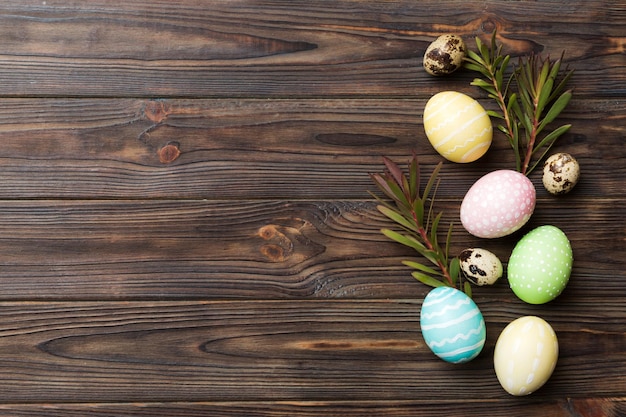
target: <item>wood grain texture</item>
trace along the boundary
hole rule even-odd
[[[419,336],[418,302],[389,300],[358,302],[339,301],[279,302],[267,301],[160,303],[2,303],[3,324],[0,330],[0,361],[3,371],[0,394],[0,402],[68,402],[80,397],[83,402],[241,401],[260,400],[308,401],[349,400],[409,401],[416,398],[445,401],[453,391],[456,400],[503,400],[509,397],[499,386],[491,366],[493,346],[500,330],[521,312],[505,303],[491,303],[478,299],[490,329],[484,354],[469,364],[455,367],[442,361],[431,360],[432,355]],[[583,323],[578,316],[552,309],[542,312],[557,332],[562,347],[557,369],[547,385],[533,396],[535,400],[567,397],[573,392],[583,392],[588,396],[620,397],[626,376],[625,337],[612,330],[626,319],[621,300],[607,299],[603,304],[603,315],[593,313],[592,305],[573,299],[570,307],[589,311]]]
[[[42,101],[35,99],[12,99],[1,103],[0,119],[9,123],[0,124],[0,198],[126,199],[173,198],[258,200],[263,199],[364,199],[373,185],[367,174],[382,170],[382,155],[391,156],[401,164],[415,149],[426,172],[442,159],[433,150],[424,133],[422,116],[425,100],[152,100],[107,100],[59,99]],[[604,181],[606,177],[624,177],[626,105],[623,101],[575,99],[561,119],[574,125],[554,149],[585,156],[580,162],[584,173],[575,193],[600,197],[624,196],[625,192],[618,182]],[[490,152],[476,164],[459,165],[448,163],[442,168],[440,197],[461,198],[477,178],[493,169],[514,168],[514,157],[506,139],[497,132]],[[174,141],[181,155],[165,164],[160,151]],[[540,172],[530,177],[542,191]]]
[[[404,0],[379,2],[334,1],[178,1],[174,7],[170,2],[125,2],[100,0],[69,3],[62,1],[6,1],[0,8],[2,51],[0,58],[0,95],[6,96],[205,97],[330,97],[431,95],[438,89],[419,67],[423,53],[432,39],[441,33],[454,32],[470,39],[477,35],[487,37],[495,29],[499,30],[508,50],[515,55],[541,51],[557,55],[563,50],[568,50],[568,60],[585,81],[578,83],[577,92],[594,97],[619,97],[624,95],[624,61],[623,6],[621,2],[576,0],[556,6],[548,2],[528,2],[515,6],[506,1],[471,2],[459,1],[446,2],[446,7],[433,0],[416,2]]]
[[[622,416],[626,411],[626,400],[618,398],[584,398],[552,400],[533,400],[526,397],[523,402],[514,400],[493,400],[486,402],[464,400],[456,402],[433,402],[416,400],[410,401],[394,401],[392,405],[386,406],[379,401],[338,401],[334,402],[302,401],[234,402],[143,403],[110,404],[106,403],[76,404],[46,404],[43,408],[32,405],[0,405],[0,412],[16,416],[83,416],[87,414],[99,417],[138,416],[166,417],[215,415],[219,417],[223,416],[280,417],[297,415],[308,417],[321,416],[364,417],[385,415],[391,417],[425,416],[440,417],[447,417],[461,410],[464,417],[481,417],[487,415],[497,417],[505,417],[520,411],[546,417],[611,416]]]
[[[160,201],[142,202],[100,201],[83,203],[51,201],[4,202],[0,212],[0,259],[4,284],[0,299],[140,299],[321,298],[373,298],[422,297],[425,289],[410,277],[410,270],[401,264],[401,260],[415,258],[415,253],[386,239],[378,229],[394,226],[375,210],[373,201],[340,202],[288,202],[274,201],[238,202]],[[458,201],[442,201],[438,208],[445,213],[441,224],[455,223],[452,253],[458,253],[468,247],[484,247],[496,253],[505,264],[516,241],[532,228],[548,223],[559,227],[567,233],[574,247],[575,268],[562,305],[579,298],[600,301],[604,297],[626,297],[626,290],[614,274],[626,266],[622,254],[625,247],[621,201],[604,199],[600,205],[595,199],[574,197],[564,200],[541,199],[531,221],[515,235],[493,241],[486,241],[472,237],[461,227],[458,217]],[[499,298],[514,299],[505,281],[496,288],[477,289],[477,293],[492,294]],[[584,233],[577,233],[580,218],[594,226]],[[557,216],[565,203],[569,210]]]
[[[343,416],[473,416],[620,417],[626,415],[626,220],[626,65],[625,44],[626,6],[620,1],[599,0],[558,2],[512,1],[214,0],[149,1],[81,0],[4,0],[0,8],[0,416]],[[444,211],[442,223],[454,222],[453,254],[475,245],[493,251],[506,263],[514,244],[531,228],[550,223],[565,231],[574,248],[574,269],[567,289],[554,302],[534,307],[514,297],[504,276],[494,287],[473,289],[487,324],[487,345],[478,359],[458,367],[439,361],[425,346],[419,330],[419,307],[429,289],[415,281],[401,261],[416,254],[384,238],[379,229],[390,226],[367,191],[375,190],[368,174],[381,171],[383,154],[403,163],[415,150],[426,173],[441,161],[424,136],[421,113],[428,98],[442,89],[462,91],[492,109],[490,100],[470,84],[475,74],[464,71],[442,80],[428,76],[421,68],[422,53],[436,36],[448,32],[486,40],[495,28],[507,52],[515,56],[535,52],[558,57],[564,49],[567,66],[575,70],[573,100],[558,121],[574,125],[553,150],[573,153],[582,166],[582,179],[571,194],[557,198],[544,192],[538,171],[530,177],[538,192],[537,208],[528,225],[510,237],[486,241],[469,236],[459,224],[459,204],[473,182],[488,171],[513,167],[513,154],[498,133],[488,154],[473,164],[443,163],[436,209]],[[554,375],[543,388],[529,397],[512,398],[498,385],[491,358],[499,332],[513,319],[531,314],[545,318],[556,329],[561,354]]]

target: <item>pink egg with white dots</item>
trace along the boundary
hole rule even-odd
[[[475,182],[465,195],[460,208],[460,216],[462,224],[469,233],[479,238],[496,238],[506,236],[520,229],[530,218],[535,208],[536,194],[535,188],[531,181],[524,175],[516,171],[510,170],[497,170],[485,175]]]

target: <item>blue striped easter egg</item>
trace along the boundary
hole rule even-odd
[[[474,359],[482,350],[486,340],[486,329],[484,319],[479,309],[472,299],[462,292],[454,288],[442,286],[433,289],[426,296],[421,307],[420,322],[422,334],[427,345],[434,354],[445,361],[453,363],[463,363]]]

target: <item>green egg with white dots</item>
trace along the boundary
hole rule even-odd
[[[564,232],[552,225],[546,225],[535,228],[528,233],[517,243],[512,252],[507,267],[507,277],[512,291],[522,300],[530,304],[543,304],[553,300],[562,293],[569,280],[573,263],[573,255],[570,243]]]

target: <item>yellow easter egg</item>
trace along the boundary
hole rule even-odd
[[[534,316],[525,316],[517,319],[508,324],[497,339],[494,351],[494,367],[498,381],[507,392],[515,396],[524,396],[533,393],[545,384],[551,376],[558,360],[559,349],[557,336],[550,324],[541,318]]]
[[[424,110],[423,120],[425,132],[430,142],[437,152],[450,161],[461,163],[466,163],[475,161],[486,153],[492,141],[493,130],[491,121],[485,109],[474,99],[462,93],[453,91],[445,91],[435,94],[427,103]]]

